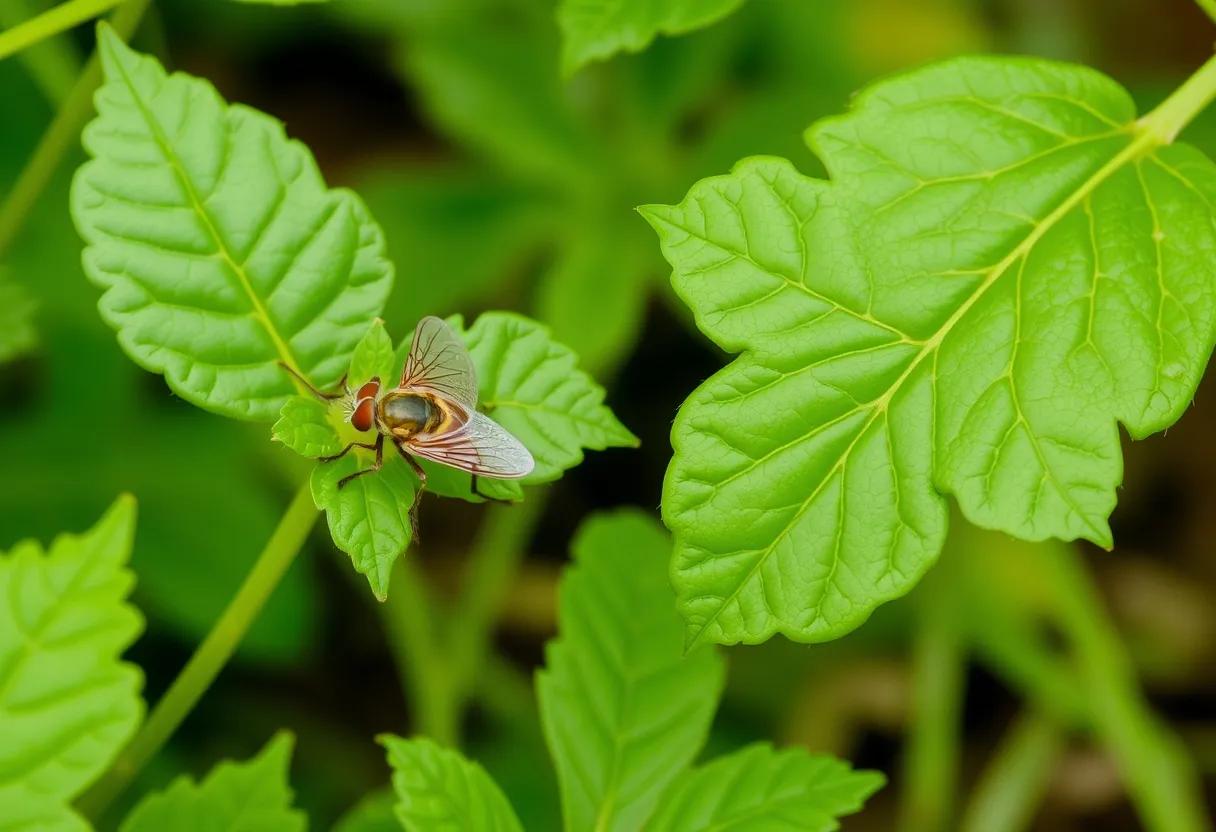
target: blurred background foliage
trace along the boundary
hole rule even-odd
[[[750,0],[722,23],[564,76],[553,0],[342,0],[292,9],[162,0],[151,10],[135,43],[175,67],[211,79],[228,99],[265,109],[314,150],[331,183],[355,186],[385,230],[399,278],[385,318],[400,332],[422,315],[515,308],[544,319],[610,389],[609,402],[643,442],[641,451],[596,454],[552,489],[506,597],[493,656],[480,667],[463,742],[508,791],[528,829],[557,828],[556,792],[534,711],[529,677],[553,628],[555,578],[574,527],[592,509],[630,504],[657,509],[671,417],[686,394],[724,362],[673,300],[655,239],[633,207],[678,200],[692,183],[754,153],[786,155],[808,174],[823,171],[800,137],[813,119],[845,109],[852,93],[877,75],[968,51],[1023,52],[1086,62],[1114,76],[1150,105],[1210,53],[1211,25],[1185,0]],[[82,155],[75,149],[2,262],[0,365],[0,543],[87,527],[120,490],[140,499],[137,601],[151,620],[132,657],[147,670],[147,698],[155,701],[234,591],[304,473],[299,460],[268,443],[268,428],[212,417],[181,402],[125,357],[95,311],[97,291],[85,282],[67,209],[67,184]],[[956,707],[961,791],[968,792],[1007,731],[1027,730],[1049,774],[1034,829],[1139,829],[1110,756],[1087,739],[1085,702],[1060,669],[1069,637],[1051,627],[1053,585],[1028,547],[997,538],[962,536],[926,584],[839,643],[807,647],[782,641],[729,651],[729,687],[707,753],[762,737],[834,752],[893,775],[891,784],[846,829],[892,829],[913,692],[911,623],[926,607],[946,609],[959,635],[966,696]],[[145,778],[158,786],[180,769],[205,770],[217,757],[250,755],[279,726],[300,734],[293,782],[319,829],[388,779],[373,734],[410,731],[409,704],[375,602],[320,532],[278,590],[232,664]],[[1116,552],[1082,552],[1154,705],[1184,741],[1216,794],[1216,564],[1210,543],[1216,536],[1216,380],[1207,379],[1193,409],[1169,435],[1126,446],[1126,483],[1115,518]],[[91,35],[82,29],[0,65],[0,195],[8,190],[88,54]],[[459,574],[480,507],[427,501],[420,561],[441,593]],[[0,29],[41,9],[41,0],[0,0]],[[1185,136],[1216,154],[1216,117],[1208,113]]]

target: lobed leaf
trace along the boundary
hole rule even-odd
[[[290,734],[280,733],[252,760],[242,763],[225,761],[216,766],[200,784],[185,776],[179,777],[167,789],[144,797],[121,824],[120,832],[143,832],[231,830],[236,832],[302,832],[307,829],[307,819],[301,811],[292,808],[293,794],[288,782],[288,773],[294,740]]]
[[[591,61],[604,59],[620,51],[641,52],[660,34],[678,35],[706,26],[728,15],[742,5],[743,0],[561,0],[557,14],[564,38],[562,53],[564,70],[570,74]]]
[[[815,755],[800,749],[775,750],[766,744],[754,744],[685,773],[663,799],[663,805],[647,828],[648,832],[695,832],[711,829],[727,832],[833,832],[839,828],[838,817],[859,811],[864,801],[884,784],[885,778],[878,772],[852,770],[848,764],[827,755]]]
[[[969,521],[1029,539],[1084,537],[1106,547],[1121,465],[1117,421],[1137,439],[1169,426],[1187,406],[1213,345],[1216,168],[1190,146],[1168,146],[1138,123],[1125,90],[1092,69],[1040,60],[966,57],[881,82],[858,97],[850,113],[819,123],[808,136],[832,176],[830,182],[804,176],[782,159],[744,160],[731,174],[698,182],[681,205],[644,208],[674,269],[673,283],[710,339],[741,356],[690,395],[673,428],[674,457],[665,483],[664,518],[677,537],[672,575],[691,641],[758,642],[777,632],[805,642],[834,638],[860,623],[878,603],[906,592],[938,555],[946,528],[945,494],[954,494]]]
[[[388,761],[393,770],[393,785],[398,798],[396,815],[407,832],[522,832],[522,827],[503,793],[480,765],[463,757],[457,751],[445,749],[425,738],[406,740],[388,734],[378,738],[388,751]]]
[[[97,34],[106,81],[95,96],[99,115],[85,130],[83,141],[93,159],[78,170],[72,192],[72,214],[87,245],[83,258],[86,275],[105,290],[99,308],[133,361],[163,374],[174,391],[193,403],[226,416],[271,421],[296,388],[277,362],[289,364],[322,387],[334,384],[344,370],[368,320],[380,313],[392,285],[392,267],[385,259],[381,232],[354,193],[327,189],[309,151],[299,143],[287,139],[279,122],[250,108],[226,104],[209,83],[179,73],[169,77],[154,59],[132,52],[102,23]]]
[[[101,773],[134,732],[143,714],[140,670],[118,658],[142,630],[142,617],[126,600],[135,579],[127,567],[134,536],[135,502],[121,497],[91,530],[81,535],[61,535],[46,552],[34,541],[21,542],[0,558],[0,722],[0,805],[4,810],[0,828],[14,832],[52,832],[88,829],[87,824],[68,807],[72,800]]]
[[[559,638],[546,645],[546,667],[537,676],[537,692],[545,735],[558,771],[566,829],[641,830],[667,787],[689,765],[704,742],[723,687],[724,665],[713,649],[704,646],[684,655],[681,620],[674,608],[666,567],[671,543],[661,527],[640,512],[628,511],[594,517],[582,526],[573,544],[575,564],[564,573],[559,592]]]
[[[330,405],[313,398],[299,396],[289,399],[283,406],[279,419],[272,428],[272,438],[302,456],[309,458],[334,455],[341,451],[343,445],[330,420]]]

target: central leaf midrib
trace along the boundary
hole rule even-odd
[[[251,304],[253,316],[258,319],[271,339],[282,361],[298,373],[304,375],[287,341],[281,336],[256,292],[252,282],[242,266],[238,263],[204,207],[186,170],[143,99],[120,58],[114,55],[113,63],[117,68],[156,143],[184,189],[193,210],[203,224],[218,252],[236,278]],[[166,78],[163,83],[169,83],[170,79]]]
[[[966,315],[1007,272],[1012,265],[1027,255],[1049,230],[1089,196],[1105,181],[1124,166],[1147,154],[1162,143],[1162,138],[1148,130],[1135,131],[1135,125],[1128,125],[1127,131],[1133,140],[1096,171],[1035,226],[1011,252],[989,270],[989,275],[925,343],[908,366],[881,396],[870,404],[870,414],[848,445],[812,492],[802,503],[786,525],[761,552],[747,574],[696,631],[688,643],[690,648],[698,644],[722,613],[752,581],[779,543],[799,520],[827,484],[844,466],[853,450],[887,408],[906,382],[925,359],[934,354],[952,330]],[[843,534],[843,528],[836,528],[837,539]],[[819,601],[821,607],[826,594],[826,588]]]

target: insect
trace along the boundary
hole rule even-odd
[[[428,479],[416,456],[471,473],[472,492],[484,497],[477,489],[478,478],[514,479],[526,476],[534,469],[533,457],[524,445],[499,424],[477,410],[478,386],[473,361],[462,341],[443,320],[429,315],[418,323],[398,386],[384,390],[381,379],[375,376],[354,390],[345,389],[343,393],[322,393],[292,369],[282,365],[323,400],[346,399],[349,423],[360,432],[376,431],[374,442],[351,442],[337,454],[319,458],[319,462],[333,462],[357,448],[375,451],[375,463],[338,481],[340,489],[356,478],[381,470],[386,439],[416,472],[421,484],[411,508],[411,517]]]

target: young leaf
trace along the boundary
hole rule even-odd
[[[685,773],[664,798],[661,808],[647,828],[648,832],[695,832],[708,829],[737,831],[786,829],[807,832],[832,832],[839,828],[837,817],[859,811],[864,801],[884,784],[885,778],[878,772],[852,770],[847,764],[829,756],[811,754],[797,748],[778,751],[765,744],[754,744]]]
[[[604,389],[578,367],[578,358],[572,350],[553,339],[545,327],[525,317],[509,313],[493,312],[481,315],[464,335],[479,374],[480,407],[525,444],[536,459],[536,470],[524,481],[532,483],[553,481],[583,460],[583,448],[601,450],[611,447],[637,447],[638,441],[603,403]]]
[[[108,764],[137,727],[143,711],[140,670],[118,658],[142,630],[142,617],[125,600],[134,582],[126,566],[132,546],[135,520],[135,502],[124,496],[88,533],[58,537],[47,553],[35,542],[18,543],[8,554],[0,554],[0,714],[0,798],[5,830],[59,830],[87,828],[68,805]]]
[[[546,668],[537,675],[537,692],[545,735],[557,767],[566,829],[631,830],[641,829],[666,788],[694,758],[704,741],[725,679],[722,661],[712,648],[702,647],[684,655],[681,620],[675,610],[666,571],[671,542],[657,523],[633,511],[597,516],[584,525],[572,545],[575,563],[563,576],[559,597],[559,638],[546,647]]]
[[[673,576],[691,640],[758,642],[778,631],[804,642],[832,638],[859,624],[878,603],[904,593],[938,556],[946,527],[945,493],[953,493],[970,521],[1029,539],[1085,537],[1106,547],[1121,465],[1116,419],[1138,438],[1169,426],[1187,405],[1212,347],[1216,238],[1210,202],[1216,198],[1216,169],[1193,148],[1164,142],[1149,123],[1137,122],[1129,97],[1114,81],[1086,68],[1038,60],[968,57],[882,82],[857,98],[853,111],[813,127],[809,139],[832,175],[831,182],[805,177],[780,158],[747,159],[729,175],[699,182],[681,205],[644,208],[674,269],[673,282],[705,333],[724,348],[744,354],[691,395],[672,429],[675,454],[665,483],[664,517],[676,535]]]
[[[283,405],[279,419],[272,428],[272,438],[304,457],[311,458],[334,455],[342,450],[343,445],[330,420],[330,405],[311,397],[296,396],[290,399]]]
[[[415,497],[417,478],[404,460],[400,459],[395,449],[390,444],[386,449],[384,466],[378,473],[359,476],[339,489],[338,481],[371,464],[369,459],[351,453],[338,460],[317,465],[312,471],[311,488],[316,506],[325,512],[332,537],[338,548],[350,555],[355,569],[366,577],[376,598],[381,601],[386,600],[392,563],[408,548],[413,535],[409,513]]]
[[[173,829],[220,829],[246,832],[302,832],[307,829],[307,820],[302,812],[292,808],[293,794],[287,780],[293,741],[290,734],[280,733],[253,759],[245,763],[221,762],[199,785],[186,775],[178,778],[166,790],[146,796],[122,823],[119,832],[162,832]]]
[[[563,51],[563,69],[570,74],[589,62],[606,58],[620,51],[638,52],[644,50],[658,34],[677,35],[708,25],[736,10],[744,0],[613,0],[562,0],[556,13],[564,36]]]
[[[348,384],[354,387],[374,378],[379,378],[383,384],[391,386],[399,379],[402,368],[396,364],[394,345],[385,328],[382,320],[376,319],[356,346],[351,357],[347,378]]]
[[[378,739],[388,751],[388,761],[393,770],[393,785],[398,797],[396,815],[407,832],[522,832],[522,828],[511,806],[499,788],[480,765],[463,757],[456,751],[445,749],[425,738],[406,740],[385,734]]]
[[[37,336],[31,322],[35,306],[22,287],[0,278],[0,362],[5,362],[18,357],[32,349],[37,342]]]
[[[386,788],[369,794],[344,814],[334,826],[333,832],[401,832],[401,825],[398,821],[395,812],[395,797],[392,791]]]
[[[209,83],[180,74],[168,76],[154,59],[132,52],[102,23],[97,34],[106,81],[97,94],[98,118],[85,129],[84,144],[94,158],[78,171],[72,193],[72,214],[87,245],[84,256],[85,273],[105,290],[100,302],[101,315],[118,330],[120,343],[136,363],[165,375],[171,387],[188,401],[226,416],[271,421],[296,387],[277,362],[289,364],[322,387],[337,382],[369,320],[380,313],[393,281],[380,231],[356,196],[346,191],[327,189],[311,155],[300,143],[287,140],[280,122],[249,108],[227,105]]]

